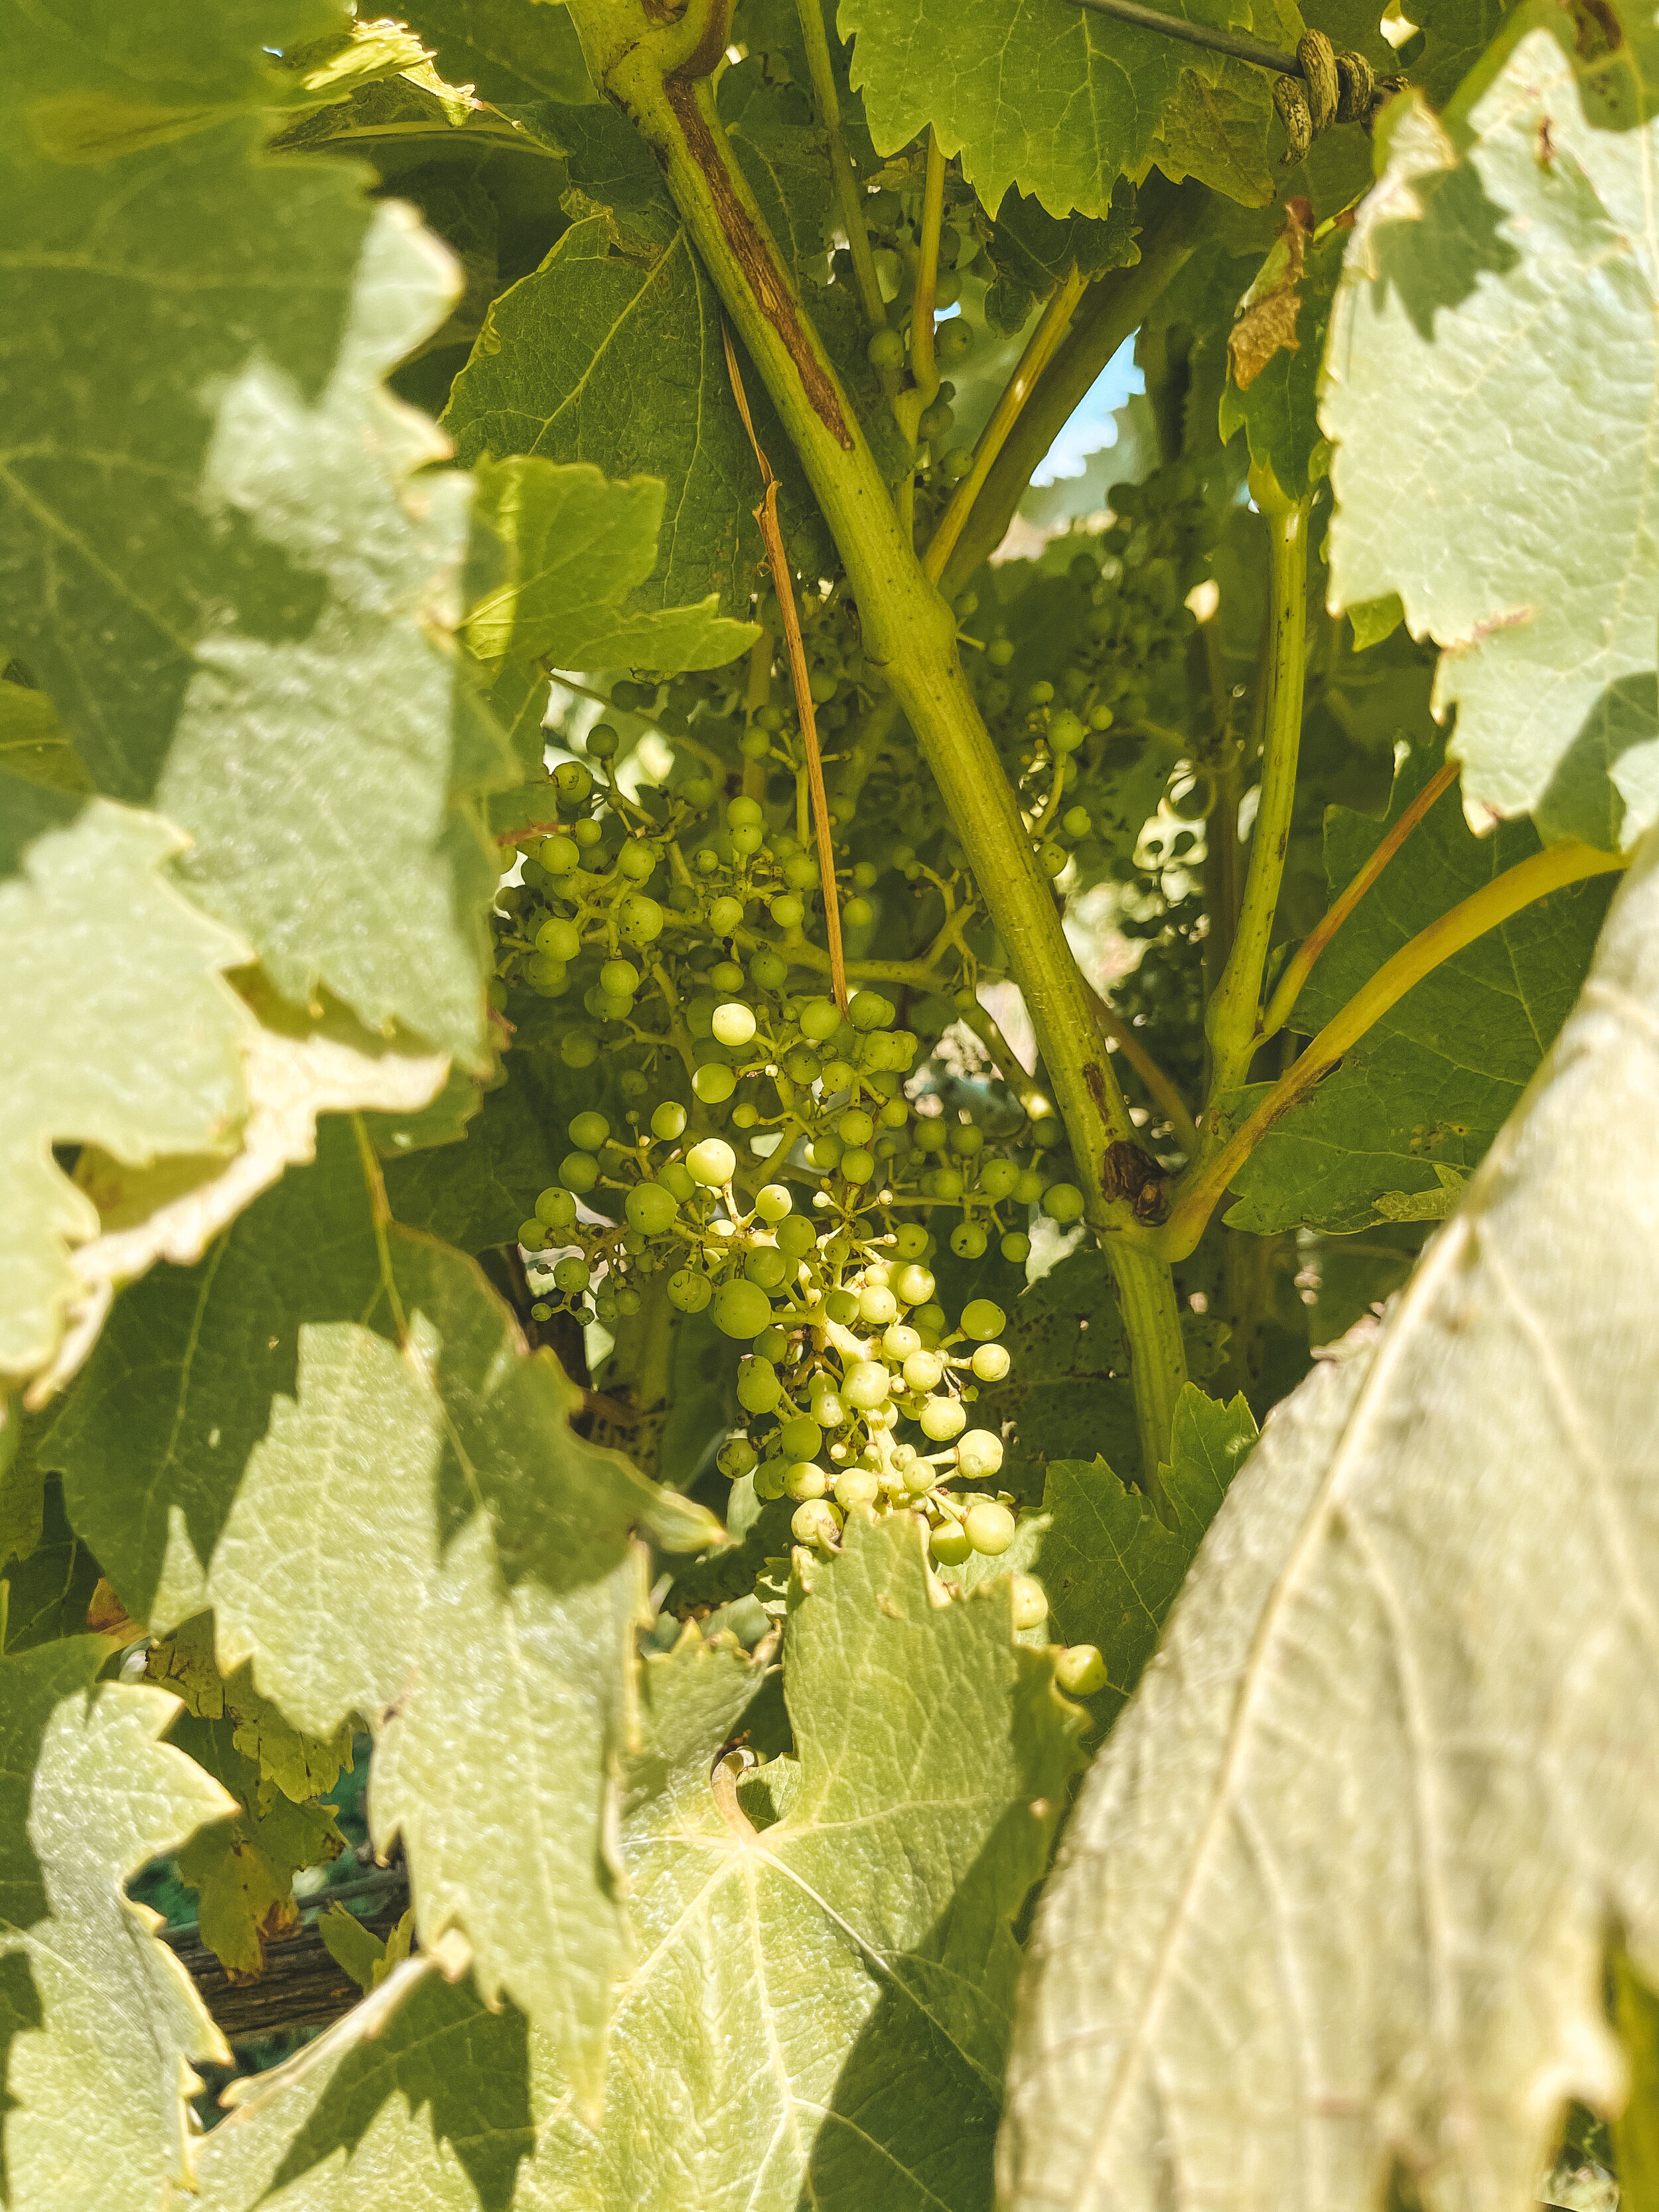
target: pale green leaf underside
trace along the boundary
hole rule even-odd
[[[477,513],[503,543],[507,574],[470,612],[465,636],[472,650],[484,661],[535,659],[571,671],[635,665],[667,672],[720,665],[745,651],[758,634],[753,625],[724,618],[713,595],[696,605],[641,611],[628,607],[627,597],[649,577],[656,559],[666,486],[651,477],[615,483],[585,462],[561,465],[532,456],[480,465]]]
[[[404,1836],[424,1945],[456,1925],[471,1945],[485,1994],[504,1989],[553,2033],[584,2091],[592,2087],[625,1938],[604,1840],[612,1760],[623,1738],[632,1620],[640,1599],[629,1528],[644,1522],[671,1547],[714,1540],[718,1524],[568,1429],[574,1391],[547,1354],[528,1358],[507,1315],[470,1262],[426,1239],[380,1225],[350,1127],[324,1123],[316,1166],[292,1171],[191,1269],[162,1270],[129,1291],[41,1456],[64,1469],[72,1515],[133,1613],[158,1628],[213,1606],[222,1671],[252,1661],[254,1686],[302,1730],[323,1739],[360,1713],[376,1735],[372,1817],[378,1842]]]
[[[188,2184],[194,2152],[184,2098],[195,2085],[190,2061],[229,2056],[182,1967],[149,1931],[155,1917],[122,1899],[120,1881],[232,1808],[225,1792],[179,1752],[155,1741],[178,1706],[155,1689],[104,1685],[88,1698],[88,1686],[105,1653],[98,1640],[82,1637],[0,1662],[0,2064],[4,2064],[4,2172],[10,2212],[156,2212]]]
[[[222,975],[246,956],[236,938],[191,908],[160,872],[185,841],[168,822],[100,799],[87,803],[0,777],[0,803],[13,871],[0,880],[0,1022],[9,1062],[0,1105],[0,1372],[24,1379],[52,1357],[66,1310],[80,1287],[68,1264],[68,1248],[97,1234],[98,1211],[53,1161],[53,1144],[93,1143],[129,1163],[233,1150],[246,1102],[243,1054],[254,1023]]]
[[[383,393],[379,378],[445,318],[457,286],[453,262],[398,207],[374,208],[343,165],[260,160],[260,52],[337,27],[333,9],[272,3],[226,27],[156,0],[143,0],[125,19],[133,72],[99,64],[68,23],[12,4],[4,11],[0,144],[9,305],[0,346],[8,407],[0,434],[0,629],[55,706],[95,785],[117,798],[156,805],[195,839],[189,874],[197,896],[250,941],[278,987],[301,1001],[320,980],[374,1028],[393,1018],[467,1059],[477,1056],[483,1017],[481,913],[491,878],[471,794],[513,779],[507,757],[477,721],[437,634],[451,621],[467,527],[464,480],[407,481],[444,449],[428,423]]]
[[[1586,125],[1571,61],[1546,32],[1525,36],[1470,113],[1475,137],[1462,158],[1424,109],[1395,126],[1389,170],[1354,229],[1334,319],[1322,421],[1334,443],[1332,601],[1340,606],[1399,592],[1413,631],[1443,645],[1436,708],[1457,711],[1454,744],[1469,796],[1505,815],[1535,811],[1547,835],[1627,842],[1659,814],[1659,544],[1652,525],[1655,425],[1659,417],[1659,229],[1651,192],[1659,125],[1615,132]]]
[[[1380,2201],[1392,2157],[1404,2160],[1430,2212],[1504,2212],[1529,2200],[1569,2095],[1606,2111],[1620,2092],[1601,1996],[1604,1940],[1619,1927],[1645,1976],[1659,1968],[1653,1744],[1659,1733],[1659,1400],[1650,1340],[1659,1285],[1659,846],[1650,837],[1610,916],[1594,971],[1548,1066],[1382,1328],[1284,1402],[1210,1532],[1159,1654],[1086,1784],[1035,1932],[1003,2149],[1010,2212],[1359,2212]]]
[[[1229,197],[1255,206],[1268,201],[1278,185],[1272,159],[1284,136],[1273,118],[1267,78],[1257,69],[1056,0],[981,0],[970,9],[941,0],[896,8],[884,0],[842,0],[838,18],[842,36],[854,38],[852,69],[878,149],[891,154],[932,125],[946,155],[961,153],[964,174],[992,210],[1011,185],[1038,199],[1053,214],[1106,217],[1118,175],[1139,176],[1154,161],[1175,178],[1191,173]],[[1280,51],[1293,47],[1302,25],[1288,0],[1257,0],[1245,11],[1222,0],[1182,0],[1169,12],[1246,29]]]
[[[1399,1201],[1441,1192],[1443,1170],[1456,1180],[1477,1166],[1559,1030],[1587,971],[1611,892],[1608,878],[1596,878],[1563,889],[1527,908],[1432,970],[1379,1021],[1330,1077],[1266,1136],[1236,1176],[1230,1225],[1265,1232],[1305,1222],[1342,1234],[1383,1218],[1402,1218]],[[1455,904],[1540,849],[1530,823],[1510,823],[1480,840],[1468,830],[1457,792],[1448,792],[1416,829],[1316,965],[1296,1008],[1291,1026],[1310,1036],[1334,1015],[1395,951]],[[1333,895],[1353,878],[1392,822],[1427,780],[1437,763],[1419,755],[1400,770],[1385,823],[1336,807],[1327,817],[1327,870]],[[1243,1091],[1230,1109],[1243,1114],[1268,1086]]]

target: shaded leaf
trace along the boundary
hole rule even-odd
[[[714,1518],[568,1431],[578,1395],[546,1352],[528,1358],[509,1316],[470,1261],[387,1223],[365,1155],[349,1125],[328,1124],[316,1168],[291,1174],[195,1269],[153,1277],[130,1292],[44,1452],[65,1471],[73,1515],[130,1608],[159,1629],[212,1605],[219,1669],[228,1674],[251,1659],[254,1686],[307,1735],[327,1739],[358,1712],[376,1737],[371,1831],[379,1849],[404,1836],[424,1948],[456,1928],[471,1947],[485,1996],[504,1989],[549,2026],[584,2094],[591,2091],[625,1937],[605,1840],[611,1764],[623,1732],[633,1621],[641,1601],[629,1529],[643,1522],[671,1549],[719,1540]]]
[[[1659,1966],[1653,1747],[1659,1729],[1653,1624],[1659,1597],[1659,1410],[1650,1320],[1659,1291],[1659,1171],[1650,1135],[1659,1091],[1659,847],[1650,838],[1612,911],[1590,980],[1548,1066],[1383,1323],[1314,1372],[1279,1409],[1213,1525],[1156,1659],[1089,1777],[1039,1913],[1013,2065],[1002,2173],[1009,2207],[1364,2208],[1379,2201],[1396,2158],[1427,2207],[1522,2205],[1553,2148],[1565,2099],[1613,2110],[1623,2085],[1601,1996],[1605,1932],[1616,1925],[1645,1978]]]
[[[1330,592],[1337,606],[1399,594],[1413,635],[1431,633],[1443,647],[1436,711],[1457,710],[1454,748],[1471,799],[1505,815],[1535,811],[1547,836],[1628,842],[1659,811],[1659,697],[1653,675],[1659,626],[1659,560],[1631,451],[1646,447],[1659,383],[1655,318],[1659,239],[1647,185],[1653,125],[1617,133],[1586,122],[1573,70],[1556,40],[1540,28],[1522,38],[1468,112],[1464,149],[1419,106],[1394,125],[1384,179],[1360,211],[1334,307],[1322,423],[1335,444]]]
[[[225,1793],[177,1750],[155,1741],[177,1705],[153,1688],[89,1685],[105,1655],[97,1639],[83,1638],[0,1660],[0,2061],[5,2060],[4,2168],[10,2212],[103,2212],[114,2203],[140,2212],[174,2202],[173,2190],[188,2186],[192,2162],[191,2060],[228,2061],[228,2053],[180,1965],[152,1933],[157,1917],[122,1897],[121,1880],[228,1808]]]
[[[1585,975],[1611,893],[1609,879],[1595,878],[1540,899],[1432,970],[1374,1025],[1334,1073],[1270,1131],[1237,1174],[1229,1225],[1267,1231],[1305,1221],[1335,1232],[1350,1232],[1382,1219],[1413,1218],[1401,1202],[1443,1192],[1443,1170],[1456,1179],[1476,1167],[1559,1030]],[[1309,1036],[1337,1012],[1401,946],[1463,898],[1540,848],[1530,823],[1507,823],[1483,840],[1469,832],[1454,787],[1416,828],[1316,964],[1293,1012],[1293,1027]],[[1402,766],[1383,822],[1334,807],[1327,817],[1327,871],[1333,896],[1351,880],[1437,764],[1431,754],[1415,754]],[[1239,1092],[1227,1109],[1242,1116],[1266,1091],[1265,1085]]]
[[[1320,240],[1304,229],[1296,202],[1288,205],[1285,228],[1242,303],[1228,340],[1229,381],[1220,401],[1220,432],[1225,441],[1243,427],[1253,465],[1269,467],[1284,491],[1301,498],[1322,468],[1314,465],[1325,447],[1315,406],[1330,314],[1343,260],[1345,234],[1338,230]]]
[[[598,99],[589,80],[574,27],[565,7],[552,4],[530,5],[524,0],[415,0],[404,15],[435,52],[441,74],[452,83],[471,82],[481,99],[499,105],[543,100],[574,103]]]
[[[38,1487],[40,1518],[26,1550],[7,1567],[3,1583],[3,1626],[0,1644],[9,1655],[88,1632],[89,1607],[100,1575],[97,1561],[70,1527],[64,1510],[61,1481],[48,1476]]]

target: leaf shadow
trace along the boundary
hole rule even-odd
[[[1520,254],[1499,233],[1508,212],[1488,198],[1475,167],[1466,162],[1414,178],[1411,187],[1421,213],[1414,219],[1378,222],[1371,248],[1377,272],[1372,292],[1378,313],[1384,310],[1391,288],[1424,342],[1432,343],[1436,312],[1457,307],[1474,292],[1481,274],[1504,276],[1519,264]]]

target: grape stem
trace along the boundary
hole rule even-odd
[[[1316,1036],[1227,1142],[1176,1188],[1176,1203],[1156,1238],[1157,1248],[1172,1261],[1185,1257],[1196,1245],[1211,1213],[1239,1168],[1267,1133],[1309,1093],[1380,1018],[1432,969],[1527,906],[1567,884],[1627,866],[1630,856],[1571,842],[1552,847],[1508,869],[1424,929],[1393,955]]]
[[[896,397],[892,407],[901,430],[914,453],[918,443],[920,417],[937,396],[940,383],[934,349],[934,308],[942,221],[945,162],[931,126],[927,134],[923,205],[911,319],[910,372],[913,384]]]
[[[1308,495],[1294,500],[1283,493],[1268,468],[1251,471],[1251,493],[1267,525],[1270,562],[1270,613],[1266,688],[1264,761],[1260,799],[1252,833],[1246,884],[1231,951],[1216,990],[1205,1010],[1212,1060],[1206,1118],[1206,1142],[1212,1151],[1212,1117],[1216,1102],[1243,1083],[1257,1046],[1261,986],[1279,896],[1296,790],[1305,665]]]
[[[1128,1334],[1145,1477],[1151,1484],[1169,1449],[1176,1401],[1187,1374],[1173,1280],[1125,1200],[1105,1194],[1106,1146],[1134,1139],[1133,1125],[1097,1036],[1090,992],[1066,941],[1051,885],[1039,867],[1006,777],[959,664],[953,615],[915,555],[854,410],[793,288],[726,138],[706,76],[724,47],[695,5],[678,24],[653,25],[637,0],[570,0],[590,67],[653,153],[689,234],[777,410],[842,555],[871,665],[887,679],[949,805],[953,825],[1021,988],[1069,1135],[1089,1220],[1111,1264]]]
[[[830,820],[810,684],[810,673],[795,605],[792,574],[776,515],[779,483],[756,434],[729,326],[721,325],[726,366],[733,393],[763,479],[763,501],[753,512],[765,545],[775,595],[782,617],[809,781],[827,935],[832,990],[836,1006],[845,1014],[848,1000]]]
[[[838,97],[820,0],[798,0],[798,11],[815,103],[828,141],[830,165],[853,260],[855,279],[865,316],[873,331],[886,325],[886,312],[863,213],[863,198],[842,133]]]
[[[1269,1040],[1285,1026],[1310,973],[1329,943],[1413,830],[1456,781],[1460,770],[1456,763],[1446,763],[1401,814],[1351,882],[1287,963],[1263,1018],[1258,1034],[1260,1041]]]
[[[1050,296],[1022,356],[976,445],[969,472],[958,486],[939,523],[922,557],[925,574],[935,582],[940,578],[994,465],[1069,325],[1073,313],[1088,284],[1074,264]]]

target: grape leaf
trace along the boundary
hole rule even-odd
[[[1229,1225],[1267,1231],[1304,1221],[1339,1233],[1401,1215],[1378,1200],[1441,1191],[1440,1170],[1465,1173],[1475,1168],[1548,1049],[1583,981],[1608,902],[1612,879],[1600,877],[1560,890],[1529,906],[1433,969],[1379,1020],[1331,1076],[1270,1130],[1237,1175]],[[1310,1036],[1339,1011],[1392,954],[1451,907],[1540,848],[1529,822],[1505,823],[1483,840],[1471,835],[1455,789],[1443,795],[1373,885],[1313,969],[1294,1010],[1294,1028]],[[1340,807],[1327,815],[1327,871],[1333,896],[1350,881],[1438,764],[1429,752],[1411,755],[1398,773],[1388,816],[1381,823]],[[1242,1119],[1270,1086],[1239,1091],[1225,1110]]]
[[[47,1477],[39,1486],[40,1519],[32,1536],[8,1566],[0,1590],[4,1620],[0,1625],[0,1650],[14,1654],[87,1632],[88,1610],[100,1573],[89,1549],[71,1529],[64,1510],[61,1481]],[[0,1534],[0,1547],[12,1540],[9,1532]]]
[[[423,1946],[459,1928],[471,1946],[485,1998],[504,1989],[558,2039],[580,2090],[591,2094],[625,1937],[604,1841],[612,1759],[623,1732],[632,1622],[641,1601],[629,1527],[641,1522],[671,1550],[720,1540],[714,1517],[573,1435],[567,1420],[578,1395],[546,1352],[528,1358],[506,1310],[461,1256],[390,1224],[350,1126],[325,1123],[314,1169],[291,1173],[194,1268],[153,1276],[131,1291],[41,1453],[64,1471],[71,1515],[133,1615],[159,1630],[211,1605],[222,1673],[252,1660],[254,1686],[307,1735],[327,1739],[358,1712],[376,1737],[371,1831],[380,1849],[404,1835]]]
[[[1010,2212],[1060,2206],[1357,2212],[1380,2201],[1395,2158],[1428,2207],[1521,2205],[1532,2197],[1569,2096],[1606,2112],[1623,2097],[1622,2068],[1602,2011],[1602,1959],[1610,1925],[1650,1981],[1659,1964],[1653,1789],[1659,1535],[1652,1472],[1659,1437],[1650,1319],[1659,1295],[1659,1169],[1650,1137],[1659,1072],[1659,840],[1647,839],[1610,915],[1590,979],[1541,1076],[1393,1308],[1281,1404],[1211,1529],[1164,1643],[1086,1783],[1037,1919],[1013,2063],[1001,2174]]]
[[[750,2205],[757,2212],[791,2212],[799,2201],[970,2212],[990,2203],[989,2152],[1017,1950],[1010,1924],[1043,1863],[1073,1761],[1078,1713],[1053,1694],[1049,1658],[1013,1644],[1006,1583],[940,1608],[934,1601],[914,1522],[849,1528],[846,1549],[795,1595],[787,1632],[787,1693],[800,1755],[741,1778],[710,1765],[736,1730],[766,1671],[729,1645],[690,1631],[673,1651],[645,1661],[640,1747],[627,1763],[621,1838],[642,1956],[622,1996],[603,2120],[595,2132],[580,2125],[533,2039],[528,2105],[542,2119],[540,2154],[519,2180],[518,2205],[610,2212],[619,2203]],[[287,2106],[290,2172],[316,2166],[346,2130],[362,2143],[326,2179],[353,2206],[401,2139],[415,2171],[441,2187],[446,2171],[413,2123],[374,2106],[403,2084],[394,2066],[347,2055],[318,2095],[321,2064],[252,2092],[246,2115],[276,2138]],[[457,2058],[477,2066],[495,2038],[509,2094],[525,2079],[499,2023],[482,2020]],[[216,2142],[204,2157],[204,2212],[257,2203],[253,2192],[219,2196]],[[410,2043],[416,2006],[436,2011],[436,1991],[413,1995],[401,2020]],[[284,2201],[306,2209],[343,2201],[307,2194]],[[225,2165],[256,2162],[228,2142]]]
[[[525,0],[415,0],[404,15],[437,55],[441,75],[451,83],[471,82],[481,99],[498,106],[542,100],[574,103],[597,100],[598,95],[588,77],[574,27],[565,7],[552,4],[526,5]]]
[[[230,1808],[224,1792],[177,1750],[156,1742],[177,1703],[153,1688],[90,1684],[106,1654],[99,1639],[82,1637],[0,1660],[0,2106],[4,2119],[4,2179],[10,2212],[88,2212],[113,2204],[157,2212],[190,2183],[195,2130],[185,2100],[197,2086],[189,2062],[230,2057],[179,1964],[151,1932],[157,1917],[122,1897],[121,1879]]]
[[[663,482],[646,477],[615,484],[586,463],[558,465],[532,456],[479,466],[478,514],[503,543],[507,574],[468,612],[467,642],[482,661],[539,660],[568,670],[640,665],[667,672],[720,665],[745,651],[758,634],[754,625],[722,617],[713,596],[700,605],[642,613],[625,609],[627,595],[647,579],[656,562],[665,494]]]
[[[1287,210],[1285,228],[1241,304],[1229,341],[1230,375],[1220,404],[1220,433],[1225,441],[1243,427],[1252,465],[1269,468],[1286,494],[1305,496],[1324,442],[1315,405],[1329,320],[1343,261],[1345,238],[1340,230],[1320,240],[1310,237],[1294,207]]]
[[[1158,1471],[1174,1525],[1161,1520],[1148,1496],[1123,1486],[1104,1461],[1051,1461],[1047,1470],[1042,1509],[1049,1522],[1034,1567],[1048,1596],[1052,1632],[1066,1644],[1091,1644],[1100,1650],[1108,1669],[1109,1683],[1090,1703],[1097,1720],[1110,1722],[1131,1692],[1154,1648],[1160,1626],[1231,1480],[1256,1439],[1256,1424],[1243,1396],[1222,1405],[1188,1383],[1177,1401],[1170,1462]]]
[[[465,548],[468,485],[459,475],[408,480],[445,450],[429,424],[383,394],[380,376],[445,319],[455,290],[453,264],[398,207],[374,208],[345,165],[263,160],[260,106],[276,97],[261,52],[313,37],[340,19],[309,0],[266,0],[231,23],[143,0],[123,40],[94,50],[66,21],[11,6],[0,136],[14,287],[4,345],[9,405],[0,463],[0,626],[46,693],[100,790],[158,807],[196,841],[184,869],[196,897],[252,943],[276,985],[301,1002],[322,981],[373,1028],[395,1018],[465,1059],[482,1051],[484,942],[481,915],[493,881],[477,796],[513,773],[443,641]]]
[[[1627,842],[1659,812],[1659,690],[1654,676],[1659,618],[1659,561],[1630,452],[1646,447],[1659,380],[1654,313],[1659,240],[1647,184],[1654,125],[1618,133],[1587,123],[1571,63],[1552,37],[1538,29],[1522,38],[1468,112],[1462,151],[1421,106],[1408,111],[1390,134],[1388,171],[1356,223],[1334,307],[1322,421],[1335,444],[1330,593],[1339,607],[1398,592],[1413,635],[1431,634],[1444,648],[1436,686],[1436,712],[1457,711],[1454,745],[1470,799],[1506,816],[1534,810],[1546,836]]]
[[[1256,68],[1057,0],[985,0],[970,12],[937,0],[896,9],[878,0],[841,0],[841,30],[854,38],[852,68],[878,150],[890,155],[932,125],[947,157],[961,153],[963,173],[987,207],[997,207],[1011,185],[1036,198],[1054,216],[1108,217],[1116,179],[1139,179],[1154,161],[1176,180],[1189,173],[1231,198],[1255,206],[1272,199],[1279,184],[1270,152],[1284,137],[1273,116],[1268,79]],[[1177,11],[1193,20],[1243,27],[1281,52],[1293,47],[1302,25],[1289,0],[1254,0],[1244,21],[1222,0],[1186,0]]]
[[[308,1736],[294,1726],[274,1704],[259,1694],[246,1666],[228,1680],[219,1671],[215,1657],[211,1617],[200,1615],[151,1644],[145,1661],[147,1678],[179,1698],[189,1715],[204,1721],[226,1723],[231,1747],[294,1803],[301,1804],[333,1790],[342,1769],[351,1767],[351,1728],[344,1724],[326,1740]]]
[[[244,1054],[254,1024],[222,973],[245,956],[238,939],[191,908],[160,870],[185,842],[167,822],[110,804],[0,777],[0,1018],[11,1061],[0,1117],[5,1230],[0,1271],[0,1372],[24,1379],[51,1358],[79,1286],[68,1248],[96,1234],[98,1210],[54,1162],[53,1143],[93,1142],[127,1161],[220,1152],[231,1143],[247,1106]]]
[[[51,700],[44,694],[7,678],[0,680],[0,774],[52,789],[89,793],[92,783],[60,724]]]

